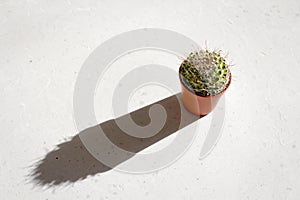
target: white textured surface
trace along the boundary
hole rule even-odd
[[[300,139],[299,132],[300,110],[299,106],[300,42],[300,2],[296,0],[287,0],[261,1],[257,0],[237,1],[226,0],[220,1],[201,1],[197,0],[181,1],[110,1],[106,0],[96,1],[11,1],[5,0],[0,3],[0,125],[1,129],[0,152],[0,199],[7,199],[188,199],[300,199]],[[63,187],[45,190],[26,180],[33,163],[44,156],[63,140],[77,133],[73,122],[72,107],[73,89],[77,74],[86,57],[102,42],[119,33],[145,27],[170,29],[188,36],[201,44],[208,40],[209,46],[229,50],[230,56],[236,65],[232,68],[234,80],[226,95],[226,119],[222,136],[213,152],[204,160],[198,159],[204,134],[200,135],[185,155],[173,165],[156,173],[141,175],[124,174],[112,170]],[[205,126],[210,120],[204,118],[201,123]],[[155,97],[155,92],[148,91]]]

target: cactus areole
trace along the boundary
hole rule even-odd
[[[207,97],[216,95],[220,93],[226,89],[230,83],[231,78],[231,74],[229,70],[229,66],[226,62],[225,58],[220,55],[220,53],[213,51],[211,52],[207,50],[199,50],[201,51],[196,51],[189,54],[187,58],[182,62],[179,69],[179,73],[180,79],[183,85],[190,91],[198,96]]]

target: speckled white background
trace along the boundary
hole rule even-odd
[[[298,200],[300,195],[300,139],[299,132],[300,110],[299,106],[300,42],[300,0],[277,0],[261,1],[257,0],[235,1],[231,0],[213,1],[190,0],[186,1],[164,1],[160,0],[142,1],[91,0],[87,1],[70,0],[38,1],[33,0],[21,1],[0,1],[0,136],[0,199],[20,199],[255,199]],[[121,173],[112,170],[69,185],[47,189],[37,186],[28,179],[31,165],[67,138],[77,134],[73,119],[72,109],[74,84],[81,65],[94,48],[115,35],[123,32],[146,27],[169,29],[183,34],[202,44],[208,39],[209,46],[228,50],[236,66],[232,68],[234,81],[226,94],[226,117],[222,137],[213,151],[205,160],[198,160],[205,132],[201,133],[186,154],[173,165],[156,173],[137,175]],[[143,104],[158,98],[155,91],[160,89],[143,88],[148,92],[148,99],[143,99]],[[209,122],[209,118],[201,120],[201,126],[206,127]],[[139,107],[141,102],[132,100],[130,106]],[[159,94],[168,96],[166,91],[159,91]],[[139,99],[138,93],[134,98]]]

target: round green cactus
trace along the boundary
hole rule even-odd
[[[228,64],[226,64],[226,60],[218,53],[214,51],[211,52],[207,50],[199,50],[201,51],[196,51],[189,54],[189,55],[182,63],[179,70],[180,76],[182,82],[186,87],[200,96],[212,96],[217,94],[221,92],[226,89],[226,88],[229,83],[231,74],[230,73]]]

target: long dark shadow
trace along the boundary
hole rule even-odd
[[[57,145],[57,148],[50,152],[41,160],[35,163],[31,176],[34,182],[39,185],[48,186],[59,185],[63,183],[73,183],[79,180],[85,179],[87,176],[91,176],[108,171],[114,167],[132,157],[134,155],[130,154],[128,156],[118,157],[111,156],[111,159],[115,159],[110,163],[114,163],[113,167],[108,167],[92,156],[83,144],[79,136],[80,135],[91,135],[99,134],[99,126],[100,126],[109,140],[115,145],[127,151],[136,153],[163,139],[182,128],[183,128],[199,119],[201,117],[196,116],[181,108],[178,99],[181,99],[181,94],[177,94],[137,110],[114,120],[110,120],[84,130],[76,135],[68,141]],[[166,122],[163,128],[154,136],[147,138],[139,138],[128,135],[117,126],[116,121],[117,120],[121,121],[130,115],[131,117],[137,125],[144,126],[150,123],[149,110],[154,104],[158,104],[164,107],[167,114]],[[98,145],[105,145],[101,141]]]

